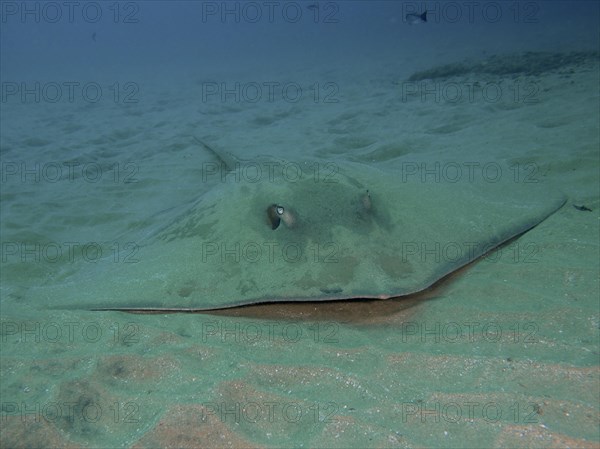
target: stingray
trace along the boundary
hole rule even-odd
[[[519,182],[507,173],[495,179],[463,175],[459,180],[439,175],[444,166],[431,160],[416,162],[401,158],[368,164],[357,160],[340,162],[316,159],[293,162],[264,158],[245,161],[200,142],[214,162],[207,164],[198,183],[199,196],[196,200],[153,217],[151,227],[139,230],[139,249],[130,260],[116,263],[109,258],[88,265],[59,285],[40,289],[45,305],[54,308],[139,311],[206,311],[259,303],[299,301],[323,301],[362,298],[384,299],[412,294],[424,290],[442,278],[537,225],[565,203],[564,197],[540,183]]]

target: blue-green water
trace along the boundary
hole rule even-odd
[[[412,73],[463,60],[488,61],[495,54],[522,55],[522,51],[598,51],[598,6],[589,2],[486,3],[469,10],[455,3],[428,3],[429,22],[410,26],[403,15],[424,5],[408,2],[311,2],[275,4],[271,13],[264,4],[203,2],[89,4],[84,11],[58,4],[2,2],[1,31],[1,298],[1,447],[596,447],[599,442],[598,380],[599,132],[598,57],[592,55],[536,74],[467,72],[456,77],[407,82]],[[439,160],[441,165],[423,184],[456,175],[457,162],[476,168],[475,175],[491,175],[482,168],[501,166],[516,183],[531,179],[567,195],[566,205],[531,231],[414,296],[381,301],[263,305],[209,314],[135,314],[86,311],[82,300],[99,292],[65,288],[63,304],[81,304],[81,308],[49,309],[65,284],[94,274],[101,256],[122,265],[143,253],[126,244],[148,238],[204,192],[209,156],[193,145],[192,134],[251,163],[260,155],[276,159],[362,162]],[[192,287],[211,293],[211,285],[189,285],[176,290],[183,298]],[[169,283],[161,275],[133,282]]]

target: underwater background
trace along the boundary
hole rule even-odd
[[[592,1],[504,1],[464,2],[346,1],[0,2],[0,238],[2,247],[0,271],[0,446],[5,447],[266,447],[598,447],[600,416],[599,340],[600,172],[600,4]],[[215,159],[193,137],[247,162],[265,156],[284,160],[355,161],[384,165],[389,161],[468,161],[478,167],[495,160],[517,169],[510,176],[529,176],[567,196],[566,205],[535,228],[418,294],[388,300],[266,304],[202,314],[141,314],[87,310],[83,298],[95,292],[61,287],[83,273],[93,278],[99,259],[111,258],[117,268],[143,255],[130,242],[143,241],[207,191],[206,166]],[[50,308],[55,298],[74,307]]]

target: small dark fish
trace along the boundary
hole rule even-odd
[[[427,22],[427,11],[423,12],[425,13],[420,14],[410,13],[405,16],[405,19],[409,24],[414,25]]]
[[[95,43],[96,41],[96,33],[95,31],[92,35],[92,39]]]
[[[579,206],[577,205],[573,205],[574,208],[580,211],[591,211],[593,210],[589,208],[584,205]]]
[[[318,10],[319,8],[319,7],[318,3],[313,3],[315,4],[311,4],[305,7],[308,9],[311,10]]]

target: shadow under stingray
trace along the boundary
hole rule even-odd
[[[252,304],[229,308],[204,311],[130,311],[130,313],[147,314],[183,313],[233,317],[238,317],[280,321],[285,320],[320,322],[331,321],[356,325],[381,325],[400,324],[411,320],[420,311],[420,307],[427,301],[439,299],[452,281],[455,276],[459,276],[472,264],[468,264],[446,276],[427,289],[413,294],[385,299],[365,299],[357,298],[342,300],[303,302],[276,302]]]
[[[204,312],[212,315],[273,320],[316,321],[335,321],[341,323],[360,325],[382,325],[399,324],[412,320],[419,312],[422,306],[428,301],[440,299],[454,278],[468,268],[470,264],[451,273],[425,290],[409,295],[384,299],[357,299],[305,302],[264,303]]]

